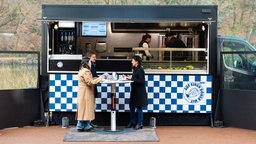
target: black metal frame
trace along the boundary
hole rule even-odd
[[[225,88],[224,85],[224,64],[223,55],[228,54],[245,54],[256,53],[255,51],[241,51],[237,52],[220,52],[220,62],[219,66],[220,68],[221,85],[218,96],[215,115],[215,122],[221,121],[224,126],[229,126],[243,128],[256,130],[256,126],[255,122],[256,118],[255,114],[256,106],[254,103],[256,100],[255,94],[256,90],[247,89],[231,88]],[[242,73],[245,74],[249,74],[248,75],[256,77],[256,72],[251,72],[249,73]],[[220,126],[223,127],[223,125]]]
[[[40,120],[44,120],[42,109],[42,98],[40,86],[40,52],[36,51],[0,51],[0,54],[4,53],[9,54],[13,54],[17,53],[24,54],[37,54],[38,62],[38,78],[37,87],[35,88],[14,89],[4,90],[0,90],[0,116],[1,118],[0,129],[4,128],[13,127],[20,127],[29,125],[33,125],[35,121]]]

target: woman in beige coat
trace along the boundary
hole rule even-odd
[[[95,84],[96,84],[103,80],[103,76],[102,76],[95,78],[94,79],[90,70],[91,66],[91,62],[90,62],[89,58],[83,58],[82,60],[80,69],[78,73],[78,88],[77,107],[76,117],[77,123],[77,131],[89,131],[93,129],[94,128],[90,125],[90,121],[94,120],[95,116],[95,112],[94,110],[95,106],[94,91]]]

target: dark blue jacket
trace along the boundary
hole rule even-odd
[[[90,62],[92,63],[91,68],[91,72],[93,77],[98,77],[96,69],[96,63],[94,62]],[[95,97],[98,97],[98,94],[97,85],[96,83],[94,90]]]
[[[98,77],[96,69],[96,63],[94,62],[90,62],[92,63],[91,68],[91,72],[93,77]]]
[[[145,82],[145,73],[141,65],[137,65],[139,66],[133,68],[133,72],[131,80],[135,82],[132,82],[131,87],[130,104],[132,106],[136,107],[140,107],[147,106],[148,104],[148,100],[146,91]]]

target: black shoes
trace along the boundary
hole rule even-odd
[[[85,130],[83,129],[77,129],[78,132],[83,132]]]
[[[141,124],[137,124],[137,125],[129,123],[126,127],[127,128],[134,128],[136,130],[144,128],[143,127],[143,125]]]
[[[90,123],[90,125],[94,128],[98,128],[98,125],[97,125]]]
[[[95,132],[95,129],[92,127],[88,128],[90,129],[85,129],[85,132]]]
[[[137,124],[135,127],[136,130],[142,129],[143,127],[143,125],[141,124]]]
[[[133,124],[129,123],[126,127],[127,128],[134,128],[135,126],[135,124]]]
[[[77,129],[77,132],[95,132],[97,130],[93,129],[95,128],[91,126],[90,128],[86,129]]]

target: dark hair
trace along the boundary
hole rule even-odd
[[[148,39],[146,38],[151,38],[151,35],[147,33],[144,35],[143,36],[144,40]]]
[[[82,67],[90,69],[89,65],[86,63],[88,63],[90,59],[86,57],[84,57],[84,59],[83,57],[81,61],[80,68],[79,69],[83,68]]]
[[[140,56],[136,55],[135,55],[131,58],[138,62],[139,65],[141,65],[142,60]]]
[[[172,36],[176,35],[177,34],[173,32],[169,32],[165,34],[165,37]]]
[[[151,35],[147,33],[146,34],[142,36],[142,39],[139,44],[139,47],[142,47],[143,44],[147,38],[151,38]]]
[[[89,59],[92,55],[96,55],[96,52],[92,51],[90,51],[87,53],[87,57],[89,57]]]

